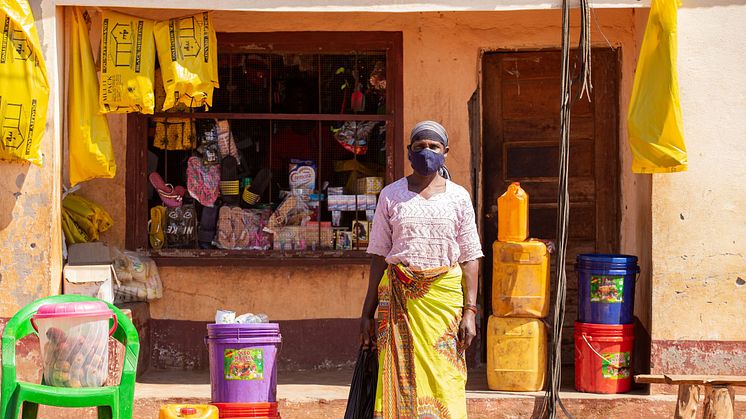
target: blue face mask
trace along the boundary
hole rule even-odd
[[[409,150],[408,156],[414,171],[423,176],[429,176],[435,173],[444,165],[445,159],[445,155],[426,148],[419,151],[415,151]]]

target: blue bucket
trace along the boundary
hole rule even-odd
[[[578,278],[578,321],[582,323],[607,324],[633,324],[635,285],[637,275],[640,271],[636,256],[612,254],[582,254],[577,256],[575,267]]]

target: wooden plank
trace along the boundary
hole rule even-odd
[[[540,80],[518,80],[504,79],[502,84],[503,92],[502,98],[503,116],[507,119],[524,119],[526,115],[532,115],[544,117],[555,115],[559,118],[560,91],[559,86],[559,80],[544,79]],[[593,104],[587,100],[580,100],[573,106],[572,113],[578,115],[588,115],[592,113]]]
[[[131,250],[144,249],[148,248],[148,237],[147,226],[148,218],[147,195],[147,152],[148,148],[147,123],[146,117],[138,114],[128,114],[127,119],[127,130],[126,134],[127,144],[126,158],[127,166],[125,181],[126,195],[125,221],[127,226],[125,237],[125,247]]]
[[[651,374],[641,374],[635,376],[635,382],[647,384],[692,385],[721,385],[746,386],[746,376],[714,375],[685,375]]]
[[[358,49],[362,54],[366,50],[381,50],[395,47],[396,42],[401,40],[401,32],[368,31],[350,32],[333,32],[327,31],[309,32],[300,31],[296,32],[243,32],[217,33],[217,39],[220,51],[244,53],[256,52],[297,53],[341,53],[345,54]]]
[[[512,119],[504,121],[505,131],[505,141],[508,142],[518,139],[551,139],[556,142],[560,135],[559,118],[554,117],[550,118],[542,117],[542,115],[527,115],[520,119]],[[594,137],[594,121],[592,116],[584,116],[572,115],[570,136],[570,140],[582,138],[586,139]]]
[[[675,419],[695,419],[700,395],[700,388],[696,385],[680,385],[678,391],[678,396],[676,410],[674,416]]]

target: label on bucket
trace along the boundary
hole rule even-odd
[[[624,276],[591,276],[590,285],[590,302],[613,303],[623,303]]]
[[[242,380],[264,380],[264,353],[263,349],[255,348],[245,348],[243,349],[226,349],[224,352],[224,378],[231,381]]]
[[[603,354],[602,371],[603,378],[616,380],[621,379],[626,379],[630,377],[630,352],[622,352],[620,353],[607,353]]]

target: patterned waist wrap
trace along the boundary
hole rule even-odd
[[[464,353],[458,345],[457,334],[463,308],[462,271],[458,265],[425,270],[414,270],[401,265],[389,265],[379,285],[379,295],[377,343],[379,354],[379,373],[375,411],[375,418],[420,418],[437,419],[466,417],[465,385],[466,373]]]

